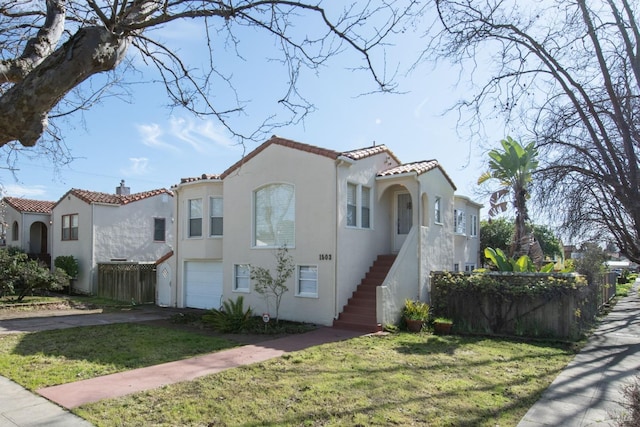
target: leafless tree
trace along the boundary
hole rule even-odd
[[[424,58],[447,57],[463,67],[463,75],[474,83],[475,92],[454,106],[461,111],[470,108],[470,123],[475,124],[489,117],[501,117],[513,133],[523,140],[535,140],[540,154],[540,166],[534,177],[535,200],[560,222],[566,231],[577,237],[611,237],[626,256],[640,263],[640,191],[638,153],[640,146],[640,50],[639,5],[636,0],[549,0],[525,2],[512,0],[436,0],[434,14],[439,30],[430,40]]]
[[[8,144],[34,146],[46,131],[57,138],[55,121],[70,113],[89,108],[105,96],[111,95],[126,67],[136,67],[130,58],[134,54],[157,69],[173,106],[179,106],[198,114],[214,116],[239,139],[261,136],[279,124],[267,117],[256,133],[243,134],[228,123],[229,117],[242,111],[243,103],[238,99],[230,106],[220,106],[213,101],[221,82],[231,88],[238,83],[218,68],[219,61],[210,48],[206,67],[189,64],[180,53],[157,37],[157,29],[175,25],[179,20],[199,23],[206,37],[193,40],[193,44],[209,46],[222,38],[233,55],[241,55],[238,45],[248,29],[262,32],[265,37],[272,37],[279,48],[279,59],[285,65],[287,88],[278,102],[290,113],[287,123],[302,118],[313,105],[296,91],[300,69],[317,69],[329,59],[344,50],[356,51],[361,60],[357,67],[369,72],[380,90],[390,90],[391,86],[382,60],[376,63],[377,52],[385,50],[385,39],[398,30],[403,18],[412,13],[413,1],[389,0],[376,1],[328,2],[327,8],[322,1],[212,0],[0,0],[0,147]],[[98,78],[105,71],[108,76]]]

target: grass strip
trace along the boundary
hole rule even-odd
[[[0,336],[0,374],[31,390],[158,364],[187,358],[234,347],[239,344],[229,340],[197,333],[141,324],[125,323],[74,328],[23,334],[15,334]]]
[[[230,370],[196,380],[83,406],[73,411],[98,426],[141,425],[168,426],[182,425],[249,426],[379,426],[386,425],[447,426],[514,426],[574,355],[573,346],[568,344],[539,342],[530,343],[503,339],[399,333],[386,336],[369,336],[315,347],[266,362]]]

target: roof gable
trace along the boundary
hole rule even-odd
[[[46,201],[11,197],[4,197],[3,200],[10,206],[16,210],[20,212],[37,213],[50,214],[55,202],[50,201]]]
[[[82,201],[88,204],[100,204],[123,205],[142,200],[162,194],[173,196],[172,192],[164,188],[126,195],[111,194],[107,193],[78,189],[73,188],[66,193],[55,203],[54,207],[61,203],[68,195],[73,195]]]
[[[387,169],[378,173],[376,177],[386,177],[400,175],[410,173],[414,173],[418,176],[435,169],[439,169],[455,191],[457,189],[452,180],[438,162],[436,159],[426,161],[421,161],[403,164]]]

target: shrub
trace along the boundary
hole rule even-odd
[[[624,400],[621,404],[626,410],[617,420],[617,425],[621,427],[635,427],[640,426],[640,381],[638,377],[631,383],[625,386],[623,390]]]
[[[79,266],[78,262],[74,256],[70,255],[63,255],[55,258],[54,262],[54,266],[65,271],[67,275],[71,278],[77,278],[79,271]]]
[[[0,295],[16,295],[16,301],[21,301],[28,294],[40,290],[44,290],[61,289],[68,281],[68,275],[63,271],[57,270],[53,273],[48,269],[35,260],[30,260],[25,253],[18,251],[0,250]]]
[[[239,296],[236,301],[228,300],[223,302],[223,306],[220,310],[216,309],[212,309],[202,317],[203,321],[211,324],[214,329],[224,333],[237,333],[246,330],[249,325],[250,320],[252,316],[252,311],[251,306],[244,310],[244,300],[243,296]]]

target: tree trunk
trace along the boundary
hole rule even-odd
[[[81,29],[41,63],[21,81],[6,91],[0,99],[0,146],[17,139],[23,146],[33,146],[45,131],[48,123],[47,114],[67,93],[87,78],[97,73],[114,69],[124,56],[128,47],[128,41],[110,32],[105,27],[87,27]]]

